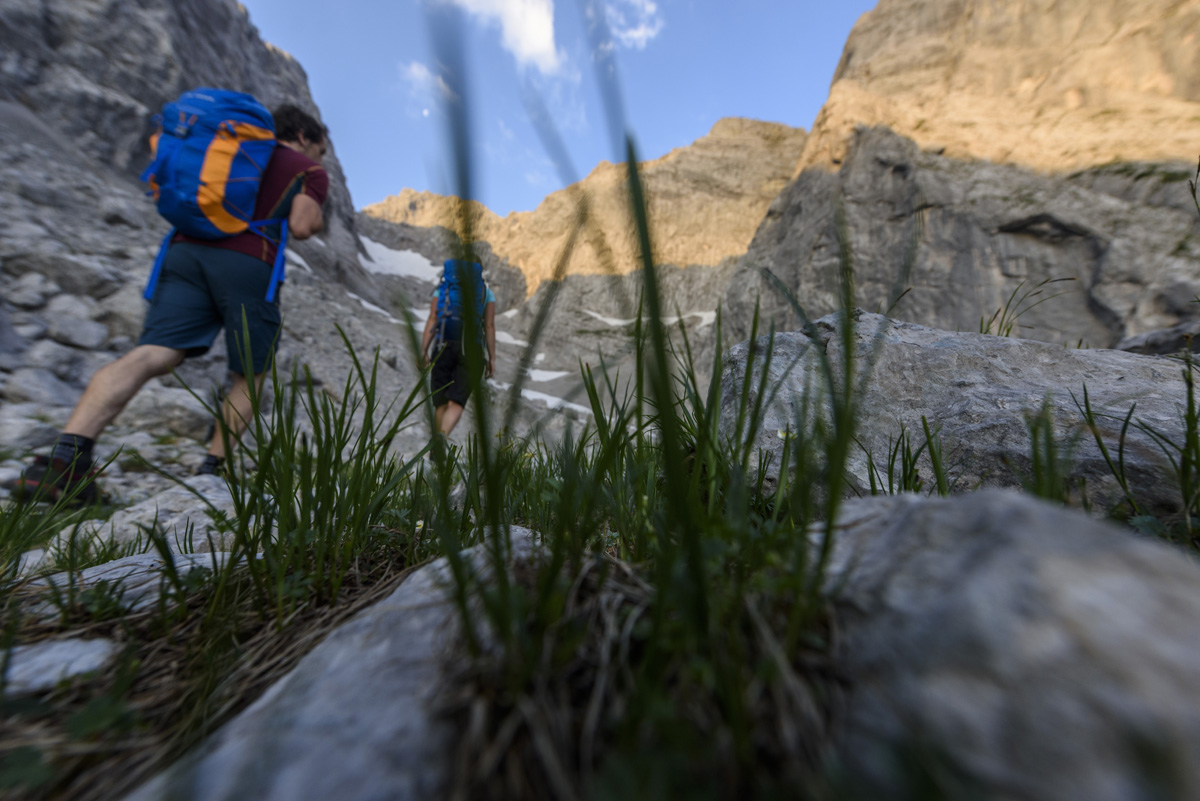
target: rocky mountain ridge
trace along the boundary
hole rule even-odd
[[[641,165],[648,198],[656,263],[680,266],[716,266],[724,260],[743,254],[770,203],[784,187],[805,142],[806,132],[783,125],[729,117],[717,122],[709,133],[692,144]],[[628,207],[625,166],[601,162],[586,179],[548,196],[533,212],[514,212],[502,218],[475,201],[462,210],[458,199],[409,189],[364,209],[362,215],[394,223],[459,230],[459,214],[471,213],[474,237],[487,242],[494,253],[524,274],[530,296],[551,276],[578,213],[579,199],[585,195],[593,226],[583,234],[566,267],[567,275],[598,275],[630,272],[640,265],[632,235],[632,219]]]

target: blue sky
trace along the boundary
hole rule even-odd
[[[582,7],[589,2],[605,12],[627,122],[643,159],[657,158],[704,135],[723,116],[742,116],[809,128],[826,97],[845,40],[856,19],[876,3],[870,0],[412,0],[242,0],[264,39],[294,55],[306,69],[313,94],[329,127],[357,207],[362,207],[406,188],[452,193],[445,112],[439,98],[444,90],[431,31],[448,10],[461,20],[456,40],[465,59],[476,181],[473,194],[498,214],[531,209],[563,183],[532,126],[523,97],[535,91],[554,121],[580,178],[602,160],[615,160]]]

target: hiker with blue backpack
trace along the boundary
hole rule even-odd
[[[287,239],[305,239],[321,231],[329,178],[320,164],[327,148],[327,129],[316,119],[293,105],[284,105],[271,112],[249,95],[219,89],[197,89],[164,106],[160,129],[150,140],[155,159],[142,178],[149,181],[160,214],[174,226],[163,242],[145,294],[149,304],[140,340],[129,353],[96,371],[48,456],[38,456],[14,486],[16,497],[54,500],[68,493],[77,504],[100,501],[92,453],[96,438],[150,379],[164,375],[187,358],[205,354],[223,327],[232,386],[223,399],[222,416],[234,438],[240,435],[252,413],[249,385],[251,375],[259,387],[275,351],[281,328],[278,288],[282,280]],[[225,442],[217,428],[198,473],[224,474]]]
[[[487,359],[483,374],[487,378],[494,376],[495,354],[495,297],[483,278],[480,262],[464,259],[449,259],[444,264],[441,280],[434,292],[423,336],[421,353],[426,366],[432,365],[430,376],[437,432],[447,437],[459,421],[471,393],[472,379],[470,354],[466,351],[469,338],[473,333],[476,342],[486,347]],[[481,356],[483,347],[475,352]]]

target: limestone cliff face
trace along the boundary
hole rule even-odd
[[[814,319],[837,308],[840,238],[853,254],[857,306],[890,311],[888,316],[940,329],[977,331],[1017,293],[1009,312],[1023,309],[1012,335],[1074,346],[1115,347],[1125,339],[1197,321],[1200,305],[1192,302],[1200,293],[1200,223],[1187,188],[1188,165],[1109,165],[1065,177],[1040,174],[1023,167],[951,159],[919,148],[914,142],[882,127],[856,131],[839,172],[809,168],[776,199],[748,252],[732,273],[722,300],[732,337],[746,336],[756,303],[781,331],[801,325],[784,293],[761,270],[770,270]],[[1042,281],[1068,279],[1030,295]],[[835,209],[845,212],[840,232]],[[911,290],[894,306],[898,293]],[[1059,295],[1038,306],[1036,300]]]
[[[713,266],[744,253],[771,202],[787,184],[807,137],[804,131],[782,125],[734,118],[720,120],[708,135],[661,158],[641,165],[649,202],[655,261],[660,264]],[[529,294],[554,274],[556,264],[574,226],[581,198],[586,198],[592,224],[585,228],[567,264],[567,274],[582,275],[629,272],[639,267],[626,191],[626,166],[603,162],[582,182],[549,195],[533,212],[514,212],[503,219],[477,203],[468,203],[475,238],[488,242],[496,255],[524,273]],[[407,190],[363,210],[367,216],[416,226],[460,229],[458,199]]]
[[[796,174],[807,166],[836,167],[845,157],[848,139],[857,124],[882,125],[948,157],[1023,165],[1041,171],[1070,171],[1115,161],[1194,161],[1200,152],[1200,3],[1195,0],[882,0],[855,25],[834,78],[829,99],[816,121]]]

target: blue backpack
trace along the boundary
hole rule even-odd
[[[159,129],[151,138],[153,161],[141,177],[150,184],[158,212],[173,226],[160,250],[145,293],[146,300],[153,297],[166,249],[177,232],[198,239],[221,239],[249,231],[263,235],[261,228],[279,221],[253,221],[259,184],[276,146],[274,119],[269,111],[251,95],[220,89],[198,88],[163,106]],[[267,299],[273,302],[277,284],[283,280],[287,227],[285,219]]]
[[[481,263],[448,258],[444,264],[442,277],[437,290],[437,328],[439,341],[461,341],[465,328],[466,313],[472,313],[479,324],[477,329],[482,337],[484,310],[487,290],[482,275]],[[468,291],[474,307],[467,309]]]

